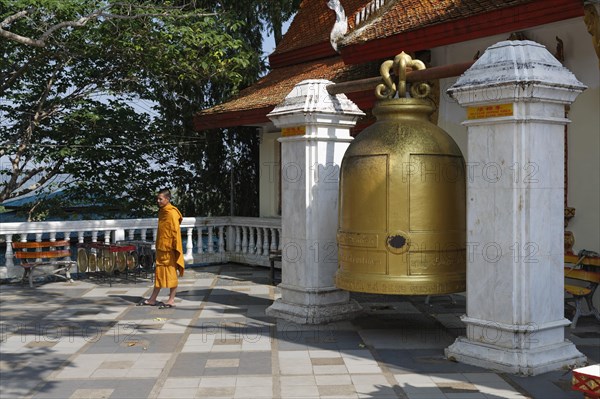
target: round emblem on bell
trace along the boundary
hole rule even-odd
[[[400,254],[404,253],[408,251],[410,247],[410,240],[406,232],[398,232],[388,236],[386,242],[386,246],[389,252],[393,254]]]

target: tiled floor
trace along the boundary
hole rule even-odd
[[[0,285],[0,395],[1,399],[18,398],[372,398],[448,399],[491,398],[582,398],[581,394],[570,390],[570,372],[558,371],[532,377],[508,375],[446,360],[442,351],[465,329],[458,317],[465,312],[464,297],[455,294],[456,304],[443,297],[432,299],[432,306],[425,305],[423,297],[411,297],[353,294],[365,309],[365,314],[353,320],[321,326],[303,326],[265,316],[265,310],[278,295],[278,289],[268,285],[267,270],[234,265],[189,268],[180,283],[176,308],[136,307],[136,303],[152,289],[150,280],[113,280],[111,287],[106,281],[79,280],[72,284],[57,282],[31,289],[17,285]],[[593,363],[600,362],[600,324],[584,317],[575,331],[566,328],[566,334]]]

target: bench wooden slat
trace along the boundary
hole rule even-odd
[[[61,241],[29,242],[13,242],[12,245],[14,249],[33,248],[42,248],[61,247],[70,246],[70,242],[66,240],[59,240]]]
[[[578,269],[572,269],[568,267],[565,267],[564,272],[565,277],[594,283],[600,283],[600,272],[595,272],[586,270]]]
[[[39,259],[37,258],[46,259],[63,258],[71,255],[70,249],[62,249],[64,250],[46,251],[42,251],[38,252],[32,251],[28,252],[22,251],[15,252],[15,257],[18,259]]]
[[[581,265],[595,266],[599,266],[600,268],[600,257],[594,257],[588,256],[584,257],[580,262],[581,257],[580,257],[576,255],[565,255],[564,258],[565,263],[573,264],[577,264],[579,261]]]
[[[593,291],[589,288],[579,286],[569,285],[565,284],[564,288],[565,290],[566,291],[572,295],[577,296],[584,296],[589,294]]]

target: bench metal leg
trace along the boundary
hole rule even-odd
[[[575,312],[570,328],[575,329],[579,318],[582,316],[594,316],[598,320],[600,320],[600,314],[598,310],[593,305],[591,296],[587,296],[583,297],[575,297]],[[587,310],[583,310],[583,304],[585,300],[587,306]]]

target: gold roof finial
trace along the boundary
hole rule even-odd
[[[407,68],[414,70],[421,70],[426,68],[425,64],[419,60],[413,60],[412,57],[403,52],[396,56],[393,60],[388,60],[383,62],[380,68],[380,72],[383,82],[376,87],[375,94],[378,99],[392,99],[397,93],[400,98],[406,97],[406,78]],[[425,83],[411,84],[410,91],[412,97],[423,98],[429,94],[430,86]],[[397,83],[393,81],[391,74],[392,70],[397,79]]]

